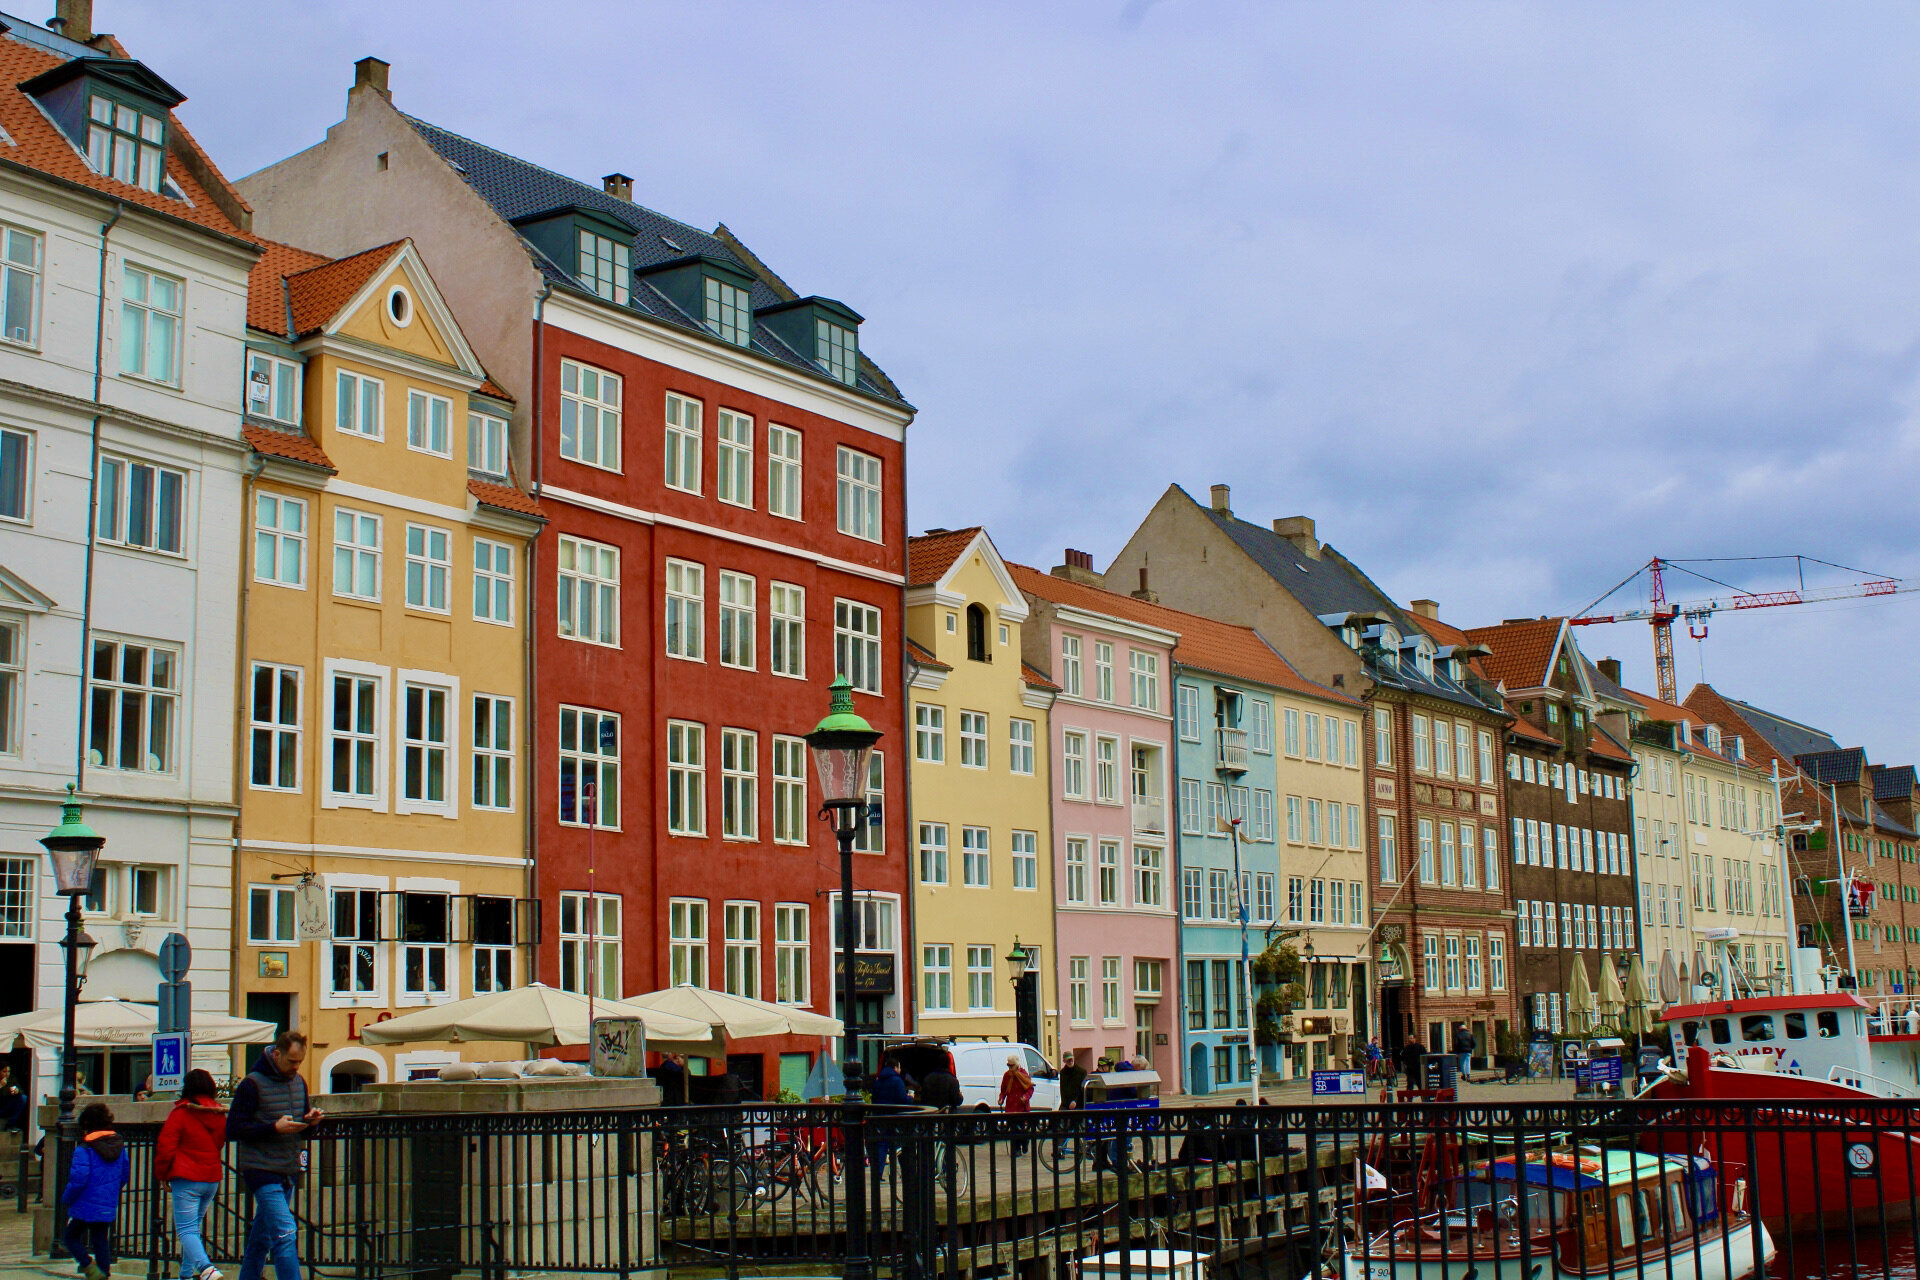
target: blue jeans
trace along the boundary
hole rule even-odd
[[[81,1272],[94,1263],[109,1274],[116,1259],[112,1247],[113,1222],[94,1222],[71,1217],[64,1232],[64,1243]]]
[[[203,1223],[220,1183],[174,1179],[170,1182],[173,1204],[175,1230],[182,1256],[182,1280],[193,1280],[212,1263],[203,1241]]]
[[[297,1225],[290,1207],[291,1184],[286,1180],[261,1182],[253,1191],[255,1206],[238,1280],[260,1280],[264,1275],[267,1258],[271,1255],[277,1280],[301,1280],[301,1270],[297,1252]]]

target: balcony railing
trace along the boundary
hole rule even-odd
[[[1132,803],[1133,830],[1138,833],[1164,834],[1166,830],[1165,803],[1161,797],[1135,797]]]
[[[1249,768],[1248,734],[1244,729],[1222,727],[1216,729],[1216,769],[1243,775]]]

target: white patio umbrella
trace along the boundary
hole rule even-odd
[[[1663,950],[1658,972],[1658,998],[1662,1004],[1671,1004],[1680,1002],[1684,994],[1684,985],[1682,969],[1676,962],[1672,950]]]
[[[1653,1013],[1655,1001],[1649,988],[1645,967],[1641,957],[1637,954],[1631,958],[1625,987],[1625,995],[1627,1002],[1627,1029],[1638,1035],[1650,1035],[1654,1028],[1654,1018]]]
[[[628,1003],[702,1022],[732,1039],[785,1035],[836,1036],[844,1033],[842,1020],[793,1007],[687,985],[683,985],[628,999]]]
[[[1593,1025],[1593,1017],[1596,1011],[1596,1002],[1583,959],[1576,955],[1573,959],[1573,969],[1567,1003],[1570,1029],[1580,1031],[1590,1030]]]
[[[147,1047],[158,1028],[157,1006],[116,999],[79,1003],[76,1013],[76,1048]],[[0,1048],[9,1049],[23,1046],[36,1049],[57,1049],[63,1042],[64,1008],[58,1007],[0,1018]],[[197,1046],[270,1043],[278,1032],[274,1023],[230,1016],[194,1013],[190,1037]]]
[[[1598,1008],[1604,1022],[1617,1029],[1626,1008],[1626,1000],[1617,969],[1610,957],[1602,956],[1600,960],[1601,979],[1599,989]]]
[[[597,998],[537,983],[436,1005],[362,1027],[361,1040],[374,1045],[438,1041],[463,1042],[503,1042],[542,1045],[580,1045],[589,1043],[593,1018],[640,1018],[646,1027],[648,1049],[678,1052],[710,1051],[718,1047],[709,1024],[623,1001]]]

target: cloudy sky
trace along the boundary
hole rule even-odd
[[[98,0],[98,19],[190,96],[182,116],[232,176],[314,143],[341,114],[354,57],[384,56],[402,109],[588,181],[616,168],[634,175],[640,201],[702,226],[724,221],[801,290],[843,298],[867,316],[862,343],[916,402],[911,493],[913,528],[985,522],[1006,554],[1046,567],[1070,544],[1106,563],[1166,484],[1232,483],[1235,509],[1254,521],[1301,512],[1400,599],[1432,595],[1459,625],[1580,608],[1647,559],[1804,553],[1883,575],[1920,576],[1918,377],[1920,373],[1920,10],[1898,5],[1340,5],[1142,0],[1032,3],[610,3]],[[1914,596],[1717,618],[1703,649],[1679,637],[1680,674],[1814,722],[1889,762],[1915,758]],[[1643,624],[1589,631],[1589,653],[1621,655],[1634,682],[1651,688],[1650,639]],[[1709,566],[1741,586],[1778,583],[1768,565]]]

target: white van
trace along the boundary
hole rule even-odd
[[[997,1109],[1001,1079],[1007,1069],[1007,1058],[1018,1052],[1036,1088],[1031,1103],[1032,1110],[1058,1110],[1060,1103],[1058,1074],[1037,1049],[1024,1043],[1000,1041],[953,1041],[946,1046],[952,1055],[965,1106],[971,1109]]]

